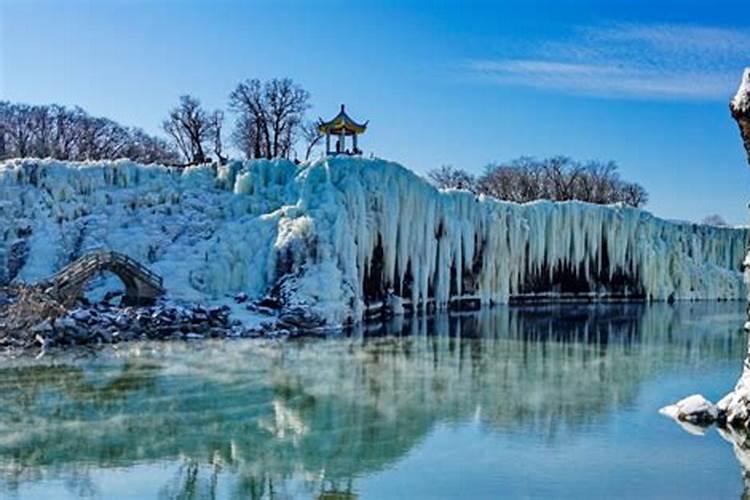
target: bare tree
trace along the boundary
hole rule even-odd
[[[501,199],[521,203],[537,199],[552,198],[552,187],[553,176],[544,170],[544,166],[530,158],[521,158],[506,164],[491,164],[486,167],[484,173],[476,182],[476,192]]]
[[[0,102],[0,159],[15,157],[50,157],[65,160],[92,160],[124,158],[145,162],[170,163],[176,161],[176,154],[163,140],[150,136],[139,129],[129,129],[109,119],[90,116],[80,108],[69,109],[58,105],[42,105],[34,106],[4,102]]]
[[[230,109],[239,115],[232,136],[238,148],[244,153],[247,158],[263,158],[267,149],[268,140],[267,113],[265,108],[262,85],[258,79],[242,81],[230,94]]]
[[[19,157],[26,157],[32,155],[32,143],[34,135],[33,130],[33,121],[31,113],[31,106],[23,104],[10,106],[6,115],[4,129],[6,136],[6,145]]]
[[[323,137],[315,121],[308,122],[302,127],[301,132],[303,138],[305,142],[305,161],[309,160],[311,154],[314,149],[320,142]]]
[[[434,185],[441,189],[462,189],[472,191],[475,189],[475,180],[473,176],[464,170],[456,168],[450,165],[444,165],[436,169],[433,169],[427,172],[427,176]]]
[[[138,160],[143,163],[150,163],[173,164],[177,159],[177,154],[168,142],[164,139],[146,134],[143,130],[136,128],[131,128],[130,133],[131,139],[126,151],[125,157]]]
[[[223,148],[222,133],[224,118],[224,112],[217,110],[211,114],[210,118],[213,135],[212,139],[213,145],[213,151],[216,156],[217,161],[222,165],[226,163],[228,158],[223,153]]]
[[[4,101],[0,101],[0,159],[4,159],[8,157],[7,152],[8,151],[6,141],[7,130],[6,129],[9,118],[9,103]]]
[[[648,200],[648,194],[640,184],[625,182],[620,179],[616,163],[592,161],[583,163],[561,156],[540,160],[529,157],[523,157],[504,164],[491,164],[486,167],[484,172],[473,184],[473,189],[476,193],[492,196],[499,199],[523,203],[535,200],[546,199],[558,201],[577,200],[600,204],[623,203],[635,207],[642,207]],[[437,170],[429,174],[433,180],[439,184],[449,185],[454,172]]]
[[[606,162],[592,161],[587,163],[583,166],[583,170],[579,178],[579,187],[576,198],[598,204],[606,204],[621,201],[618,195],[618,187],[621,183],[618,172],[618,168],[615,162]]]
[[[191,164],[205,163],[208,158],[205,151],[215,136],[215,123],[211,115],[203,109],[198,99],[189,95],[182,95],[180,99],[179,105],[171,110],[167,119],[163,123],[163,129],[171,137],[184,159]]]
[[[302,126],[305,111],[309,108],[309,93],[296,84],[290,79],[275,79],[262,83],[258,79],[247,80],[238,84],[230,95],[230,109],[239,115],[232,136],[236,144],[248,158],[288,158]]]
[[[624,204],[638,208],[642,207],[648,203],[649,196],[644,187],[636,183],[622,183],[619,189],[621,198],[620,201]]]
[[[309,93],[297,85],[293,83],[291,79],[274,79],[266,83],[266,99],[269,106],[270,124],[273,139],[272,143],[273,148],[270,152],[273,157],[288,157],[290,153],[299,128],[301,127],[304,114],[309,107]]]

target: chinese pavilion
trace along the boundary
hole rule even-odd
[[[363,153],[358,147],[357,136],[365,132],[367,127],[368,121],[363,124],[357,123],[345,113],[345,107],[342,103],[340,112],[331,120],[326,122],[319,118],[318,128],[320,133],[326,135],[326,154],[350,154],[358,155]],[[346,149],[346,136],[352,137],[352,150]],[[335,148],[331,149],[331,136],[337,136]]]

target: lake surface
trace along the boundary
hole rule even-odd
[[[677,304],[497,308],[469,314],[395,320],[326,339],[132,344],[21,361],[2,361],[0,389],[0,498],[37,499],[263,498],[370,499],[543,497],[566,498],[740,498],[744,493],[743,473],[732,446],[712,428],[703,436],[694,436],[658,413],[658,408],[698,391],[715,402],[735,385],[746,348],[743,302]]]

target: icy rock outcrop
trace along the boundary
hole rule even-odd
[[[748,163],[750,163],[750,68],[746,68],[743,75],[740,85],[736,94],[730,104],[730,108],[733,118],[737,121],[748,156]]]
[[[716,406],[721,416],[720,423],[727,425],[746,434],[750,427],[750,343],[748,343],[748,351],[743,366],[742,373],[733,391],[725,396]],[[730,108],[733,118],[737,121],[748,157],[748,161],[750,165],[750,68],[745,68],[737,93],[730,103]],[[750,251],[745,258],[746,281],[750,283],[750,268],[746,267],[750,264]],[[745,330],[750,332],[750,318],[745,325]],[[750,307],[748,311],[750,317]]]
[[[662,414],[677,420],[698,425],[707,425],[715,422],[719,416],[719,412],[716,406],[699,394],[695,394],[659,410]]]
[[[622,206],[600,206],[577,202],[513,204],[458,191],[441,192],[404,167],[384,160],[338,157],[299,166],[285,160],[236,162],[223,166],[203,165],[180,170],[128,162],[70,163],[47,160],[15,160],[0,164],[0,279],[32,281],[45,277],[84,252],[104,247],[130,255],[163,276],[170,296],[179,299],[238,305],[232,297],[243,292],[253,301],[271,292],[287,311],[303,311],[332,325],[362,318],[366,304],[379,301],[400,312],[405,307],[447,307],[454,297],[468,297],[482,304],[503,303],[516,295],[566,291],[566,287],[595,296],[610,293],[641,296],[653,300],[686,299],[737,299],[747,294],[739,269],[747,238],[747,229],[721,228],[661,220],[644,211]],[[110,278],[93,284],[98,291],[109,290],[118,283]]]
[[[742,373],[733,391],[725,396],[717,405],[725,416],[726,424],[735,428],[741,429],[750,430],[750,366],[748,366],[748,360],[747,356],[743,366]]]
[[[743,365],[743,370],[733,392],[729,394],[722,400],[722,404],[726,409],[726,422],[733,427],[746,429],[750,428],[750,342],[747,355]],[[744,71],[740,85],[736,94],[730,104],[730,108],[733,118],[737,121],[747,155],[748,161],[750,165],[750,66]],[[750,282],[750,270],[746,267],[746,281]],[[750,251],[745,260],[746,266],[750,261]],[[745,326],[746,332],[750,323],[750,319]]]

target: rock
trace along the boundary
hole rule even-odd
[[[734,397],[734,392],[729,392],[731,393],[726,394],[722,399],[717,402],[716,407],[720,415],[721,414],[725,413],[728,409]]]
[[[234,301],[239,304],[244,303],[248,300],[248,296],[245,292],[240,292],[234,296]]]
[[[304,330],[311,330],[322,326],[325,324],[325,320],[304,308],[297,307],[286,310],[279,318],[280,322],[292,327]]]
[[[54,327],[62,329],[73,329],[77,328],[77,323],[73,318],[67,317],[62,317],[54,320]]]
[[[96,332],[96,336],[97,334],[103,342],[108,343],[112,343],[114,339],[113,334],[106,330],[100,330]]]
[[[279,309],[283,306],[280,300],[274,297],[266,296],[257,303],[260,306],[275,310]]]
[[[706,399],[701,395],[696,394],[683,399],[672,405],[660,409],[659,412],[676,420],[698,425],[709,425],[715,422],[719,415],[719,411],[716,406]]]
[[[89,340],[93,340],[94,336],[92,331],[88,329],[85,329],[78,327],[69,330],[66,333],[75,339],[76,343],[82,344],[86,344]]]
[[[224,307],[214,306],[216,307],[210,307],[208,310],[208,314],[212,316],[220,316],[226,313],[226,309],[222,308]]]
[[[254,312],[265,315],[274,315],[276,311],[268,307],[263,306],[259,304],[247,304],[245,308],[249,311]]]
[[[31,328],[31,332],[36,333],[47,333],[53,331],[53,327],[49,320],[45,320],[35,325]]]
[[[68,315],[77,321],[85,322],[90,320],[92,315],[91,312],[85,309],[79,309],[72,310],[72,312]]]
[[[41,338],[44,342],[44,348],[64,347],[107,343],[111,344],[139,339],[168,340],[172,339],[197,340],[209,338],[230,338],[263,337],[276,339],[304,334],[325,325],[325,321],[302,304],[284,311],[284,324],[278,321],[266,322],[259,328],[246,328],[240,320],[231,317],[231,308],[225,305],[211,307],[195,304],[179,304],[160,301],[153,306],[135,307],[120,307],[100,303],[88,304],[80,301],[74,310],[55,309],[56,315],[46,320],[37,319],[36,323],[24,324],[22,329],[14,326],[20,334],[16,337],[5,337],[0,340],[6,345],[18,345],[20,349],[37,349]],[[245,307],[276,316],[279,312],[267,307],[247,303]],[[37,295],[31,295],[33,304],[38,304]],[[0,321],[5,319],[0,308]]]

